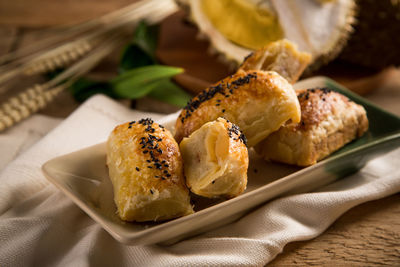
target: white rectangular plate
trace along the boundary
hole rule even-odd
[[[359,97],[350,93],[329,79],[322,77],[308,79],[296,84],[296,88],[328,87],[343,93],[364,106],[367,110],[371,126],[377,125],[383,120],[390,121],[391,128],[373,127],[360,139],[348,145],[328,158],[315,165],[303,169],[283,164],[265,162],[255,154],[253,150],[249,150],[250,162],[248,173],[248,185],[246,191],[236,198],[224,201],[207,199],[193,196],[196,212],[191,215],[161,223],[132,223],[121,221],[117,215],[113,197],[113,192],[106,165],[106,152],[104,143],[80,150],[51,160],[44,164],[42,169],[47,178],[116,239],[121,242],[133,245],[140,245],[158,243],[173,243],[183,238],[197,234],[233,221],[256,206],[279,196],[301,192],[307,192],[357,170],[363,166],[369,159],[400,146],[400,119],[393,115],[385,112]],[[164,126],[173,125],[174,120]]]

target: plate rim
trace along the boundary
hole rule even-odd
[[[52,162],[59,160],[72,154],[81,152],[83,150],[92,149],[98,146],[105,146],[105,142],[100,143],[87,147],[62,155],[53,158],[45,162],[41,167],[42,171],[47,179],[61,191],[65,194],[77,205],[95,221],[101,225],[105,230],[117,240],[122,243],[129,244],[136,242],[143,245],[143,240],[148,235],[157,231],[183,224],[207,213],[213,212],[241,201],[245,198],[253,197],[272,187],[281,186],[291,182],[296,176],[300,176],[306,173],[337,160],[342,157],[351,154],[386,143],[400,139],[400,129],[398,130],[356,147],[337,155],[334,155],[311,166],[302,169],[259,187],[251,191],[233,198],[196,212],[196,213],[178,218],[165,222],[160,223],[152,227],[138,231],[134,231],[124,234],[110,226],[88,205],[84,203],[81,199],[70,191],[57,180],[57,178],[53,177],[49,171]],[[400,117],[383,109],[362,97],[357,95],[335,81],[326,76],[318,76],[300,81],[300,83],[309,81],[319,82],[324,85],[328,82],[349,94],[354,98],[361,102],[366,104],[382,112],[386,115],[396,118],[400,121]],[[263,203],[272,200],[267,198]],[[271,198],[276,198],[276,196]]]

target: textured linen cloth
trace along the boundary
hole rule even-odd
[[[106,140],[110,132],[118,123],[150,117],[159,122],[165,120],[162,115],[145,113],[129,110],[105,96],[98,95],[87,101],[69,117],[60,123],[56,120],[41,116],[35,116],[16,127],[0,135],[1,158],[0,167],[4,167],[0,175],[0,266],[191,266],[261,266],[272,260],[288,242],[310,239],[320,234],[342,214],[358,204],[390,195],[400,191],[400,170],[398,166],[400,155],[399,148],[368,163],[362,170],[355,174],[310,193],[299,194],[277,199],[267,203],[233,223],[169,246],[154,245],[146,246],[127,246],[116,241],[67,197],[45,179],[41,171],[41,165],[50,159]],[[53,127],[51,131],[22,154],[19,153]],[[17,155],[16,159],[4,166]]]

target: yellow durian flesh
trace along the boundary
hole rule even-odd
[[[284,35],[279,23],[278,17],[269,10],[256,5],[252,1],[240,0],[202,0],[201,5],[202,10],[214,26],[220,32],[229,40],[241,46],[252,49],[259,49],[261,48],[270,42],[282,39]],[[250,16],[246,16],[249,14],[253,14]]]
[[[267,0],[263,1],[253,0],[236,0],[232,1],[218,0],[177,0],[190,11],[190,20],[199,27],[200,36],[206,37],[210,42],[211,51],[219,52],[221,58],[233,67],[237,67],[248,54],[276,40],[281,32],[282,39],[286,39],[297,45],[300,51],[307,52],[311,54],[313,60],[308,69],[315,69],[336,57],[343,47],[351,32],[354,20],[355,0],[329,0],[322,4],[317,0]],[[259,10],[265,10],[265,20],[258,18],[264,11]]]

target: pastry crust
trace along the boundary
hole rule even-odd
[[[178,145],[168,130],[149,119],[143,119],[137,122],[125,123],[116,127],[109,136],[107,143],[107,163],[109,170],[109,174],[114,190],[114,198],[120,218],[127,221],[161,221],[193,213],[188,190],[185,184],[183,173],[182,160]]]
[[[198,195],[211,198],[218,197],[226,197],[231,198],[240,194],[246,189],[247,181],[247,170],[249,162],[248,155],[248,151],[246,145],[246,139],[237,126],[223,118],[219,118],[215,121],[206,123],[202,127],[195,131],[188,137],[182,140],[180,147],[184,163],[184,171],[187,185],[192,192]]]
[[[299,78],[312,59],[311,55],[307,53],[298,51],[297,46],[291,42],[285,39],[283,39],[269,44],[263,48],[255,51],[245,58],[239,69],[244,71],[253,70],[274,71],[278,73],[292,84],[294,84]]]
[[[183,109],[176,122],[176,132],[175,137],[178,143],[184,138],[188,136],[207,122],[212,121],[220,117],[224,117],[240,127],[247,139],[250,147],[267,137],[270,133],[279,129],[279,127],[289,120],[296,122],[300,122],[300,109],[297,97],[292,87],[285,79],[275,72],[253,71],[240,71],[235,74],[206,89],[190,101],[187,106]]]
[[[360,105],[353,102],[343,95],[325,88],[323,89],[313,89],[297,91],[302,113],[300,123],[292,123],[284,126],[261,142],[256,148],[256,151],[263,155],[264,159],[302,166],[309,166],[326,157],[346,144],[354,139],[363,135],[368,130],[368,121],[365,109]]]

